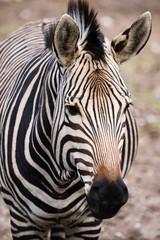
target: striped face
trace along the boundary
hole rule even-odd
[[[69,173],[74,172],[78,173],[85,186],[85,191],[88,196],[94,183],[103,179],[105,179],[111,183],[116,183],[117,179],[121,179],[120,161],[121,151],[123,141],[125,125],[125,111],[131,102],[131,100],[122,79],[119,74],[118,67],[108,55],[106,64],[94,62],[89,54],[84,53],[79,57],[75,63],[64,75],[64,82],[60,87],[54,114],[53,133],[53,150],[61,166],[69,176],[74,175]]]
[[[128,164],[134,157],[135,151],[130,149],[135,149],[136,141],[134,137],[137,133],[131,125],[137,125],[129,116],[131,110],[126,110],[131,102],[130,96],[120,75],[118,65],[139,53],[146,43],[149,37],[151,30],[151,18],[150,13],[145,13],[125,31],[117,36],[110,42],[105,42],[105,36],[101,33],[94,9],[90,10],[85,1],[72,2],[68,7],[68,15],[64,13],[56,27],[54,33],[54,47],[58,61],[65,68],[60,70],[63,75],[60,85],[54,113],[52,136],[53,150],[57,160],[63,172],[63,180],[75,175],[70,173],[77,173],[84,184],[90,209],[96,218],[106,218],[114,215],[127,200],[128,196],[127,189],[121,177],[120,162],[122,158],[122,170],[124,159]],[[132,138],[131,145],[127,143],[130,137]]]

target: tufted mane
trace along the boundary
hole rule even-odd
[[[97,13],[92,9],[90,10],[87,2],[83,0],[71,0],[68,5],[68,9],[67,13],[72,17],[77,24],[79,28],[80,33],[79,40],[79,45],[81,45],[84,50],[88,51],[92,55],[95,60],[101,60],[105,63],[105,52],[103,44],[104,42],[104,37],[99,28],[99,24],[97,20]],[[44,32],[45,38],[46,48],[53,49],[53,39],[54,31],[56,24],[57,23],[50,25],[48,30],[44,23]],[[46,31],[45,28],[46,27]]]
[[[82,0],[75,1],[71,0],[68,5],[68,14],[74,19],[77,24],[79,28],[80,33],[80,37],[79,42],[80,40],[80,45],[83,45],[83,49],[91,53],[96,60],[101,60],[105,63],[105,52],[103,44],[104,42],[104,35],[101,33],[97,19],[97,13],[95,13],[94,9],[89,10],[89,5],[86,1]]]

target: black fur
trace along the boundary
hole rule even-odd
[[[77,1],[70,1],[68,7],[68,14],[74,19],[78,26],[81,34],[83,34],[82,30],[83,26],[83,22],[84,24],[84,29],[86,29],[89,27],[86,38],[84,39],[83,43],[85,47],[83,49],[91,53],[96,60],[103,60],[101,61],[105,62],[105,52],[103,44],[104,42],[104,36],[101,32],[99,26],[99,24],[97,20],[97,13],[95,13],[93,9],[90,10],[87,2],[83,0],[79,0]],[[81,21],[81,23],[79,22],[78,21],[78,17]],[[79,37],[83,39],[83,35]]]
[[[83,35],[85,31],[83,33],[82,29],[86,30],[88,28],[87,34],[86,37],[83,42],[84,50],[88,51],[92,55],[95,60],[102,60],[105,64],[105,52],[103,44],[104,42],[104,35],[101,33],[97,19],[97,13],[95,13],[93,9],[90,10],[87,2],[83,0],[73,1],[71,0],[68,5],[68,11],[67,13],[74,19],[77,24],[79,28],[80,34],[80,39],[83,39]],[[55,24],[53,24],[50,28],[45,31],[45,36],[46,48],[48,48],[53,51],[53,38],[54,34]],[[80,22],[78,22],[78,17],[80,20]]]
[[[55,24],[51,25],[48,29],[45,29],[45,23],[43,26],[43,30],[45,37],[45,46],[47,50],[47,48],[50,49],[52,52],[53,50],[53,38],[54,34]]]

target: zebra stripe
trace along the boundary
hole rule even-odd
[[[101,219],[113,217],[128,198],[127,188],[122,179],[126,174],[136,156],[138,141],[138,131],[132,108],[131,97],[119,73],[119,63],[116,59],[113,47],[116,47],[116,43],[105,42],[104,37],[100,30],[94,11],[90,10],[87,3],[79,0],[78,2],[70,2],[68,8],[68,14],[64,14],[60,19],[47,19],[27,24],[12,34],[1,43],[0,78],[0,186],[3,197],[10,211],[12,236],[14,240],[35,239],[98,239],[101,227]],[[141,15],[144,23],[149,19],[149,15]]]
[[[122,147],[121,167],[123,178],[127,173],[127,172],[130,168],[135,157],[137,153],[138,143],[138,130],[137,125],[135,119],[133,115],[133,111],[131,106],[127,111],[126,114],[126,127],[124,140],[123,149]]]

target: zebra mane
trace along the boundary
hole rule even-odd
[[[104,40],[104,35],[101,33],[98,21],[97,20],[97,14],[93,9],[89,10],[89,5],[86,1],[82,0],[74,1],[76,0],[71,0],[68,5],[68,9],[67,13],[73,18],[77,25],[78,25],[80,34],[79,39],[79,44],[83,47],[81,48],[87,51],[92,55],[95,60],[102,60],[105,64],[105,59]],[[46,48],[53,49],[53,37],[55,28],[57,23],[50,25],[49,26],[47,30],[47,25],[44,24],[44,29],[46,28],[46,30],[44,30],[45,37],[45,42]]]
[[[105,59],[104,40],[104,35],[101,33],[99,24],[97,20],[97,12],[96,14],[93,8],[90,11],[88,2],[87,2],[83,0],[74,1],[76,0],[71,0],[68,5],[68,13],[74,20],[77,24],[79,28],[80,34],[80,40],[79,38],[80,45],[83,45],[83,49],[91,53],[96,60],[101,60],[105,63]]]

